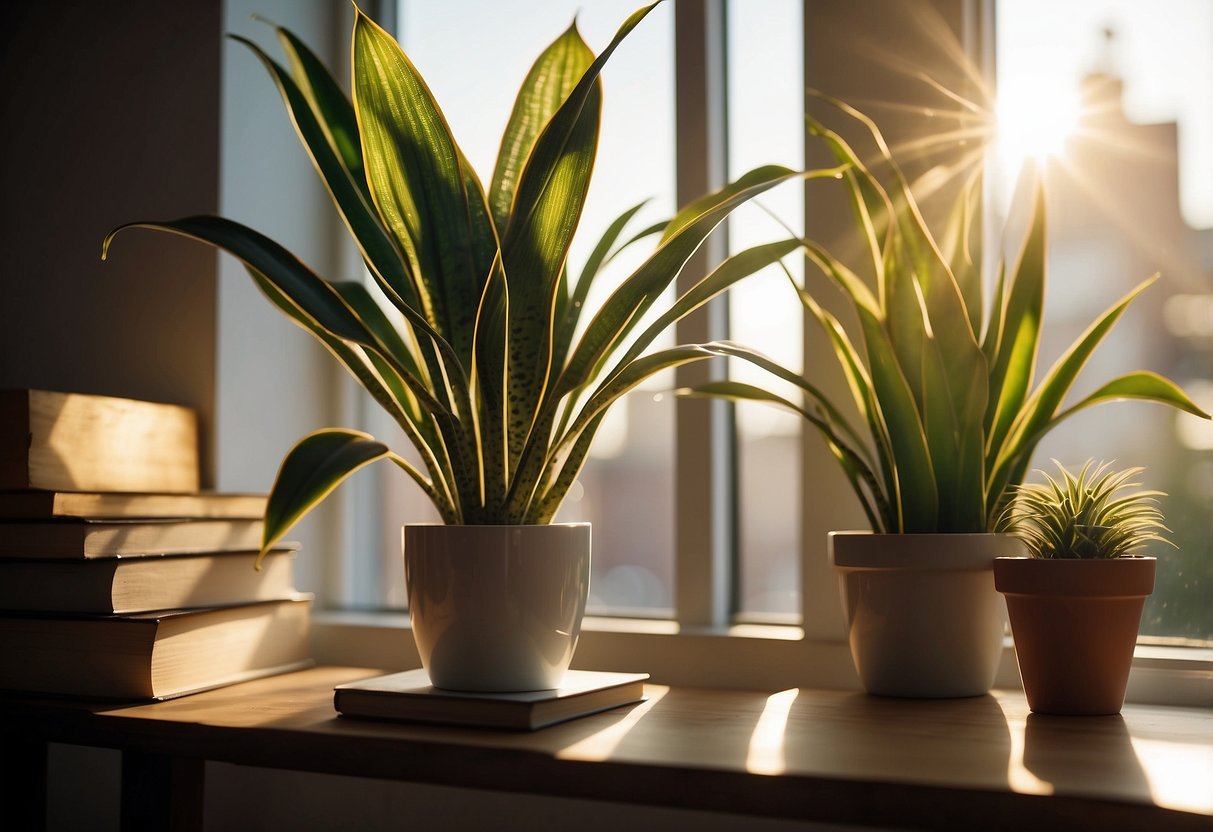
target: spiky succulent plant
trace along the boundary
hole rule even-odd
[[[1138,466],[1115,472],[1106,461],[1096,466],[1089,460],[1076,475],[1054,460],[1061,476],[1055,478],[1042,470],[1045,482],[1020,485],[1015,490],[1015,499],[1008,506],[999,525],[1023,539],[1034,557],[1049,559],[1107,559],[1139,554],[1149,541],[1167,541],[1161,534],[1167,531],[1157,501],[1164,493],[1154,490],[1138,490],[1142,485],[1132,480],[1145,470]]]

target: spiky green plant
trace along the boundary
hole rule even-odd
[[[582,326],[583,304],[600,269],[624,244],[624,230],[639,206],[624,213],[605,233],[575,280],[565,262],[584,204],[597,149],[601,103],[600,70],[620,43],[654,6],[631,14],[603,52],[595,57],[573,24],[536,59],[518,92],[487,192],[454,140],[436,100],[404,52],[390,35],[357,9],[353,31],[352,102],[313,53],[288,30],[276,29],[291,66],[289,72],[249,41],[237,37],[266,65],[302,141],[363,257],[374,283],[324,280],[278,244],[253,230],[217,216],[130,224],[111,232],[104,247],[124,228],[141,226],[180,234],[223,248],[243,261],[252,278],[273,304],[318,339],[398,423],[422,460],[416,467],[365,433],[329,428],[303,438],[283,461],[269,500],[263,541],[266,549],[353,471],[375,460],[390,459],[416,481],[448,524],[540,524],[550,522],[579,471],[608,407],[647,377],[668,368],[714,356],[704,345],[685,345],[645,352],[664,329],[743,277],[797,249],[795,239],[757,247],[726,260],[644,329],[639,324],[714,227],[737,205],[781,182],[805,174],[774,166],[758,168],[735,182],[686,206],[662,228],[656,249]]]
[[[1054,459],[1060,475],[1057,479],[1042,470],[1043,483],[1019,485],[1000,522],[1000,528],[1023,538],[1033,557],[1049,559],[1107,559],[1139,554],[1150,541],[1170,542],[1160,533],[1167,531],[1157,501],[1164,493],[1153,490],[1126,491],[1140,488],[1142,484],[1130,481],[1145,470],[1139,466],[1115,472],[1106,461],[1093,468],[1089,460],[1076,476]]]
[[[1010,488],[1022,482],[1036,445],[1059,422],[1088,407],[1111,400],[1140,399],[1165,404],[1208,418],[1174,383],[1154,373],[1138,371],[1119,376],[1063,410],[1062,402],[1091,354],[1129,305],[1155,278],[1144,281],[1100,315],[1033,387],[1041,330],[1045,284],[1045,215],[1043,195],[1038,184],[1029,231],[1010,273],[1000,263],[990,307],[985,309],[973,214],[981,179],[975,176],[961,190],[941,245],[928,229],[906,179],[873,121],[840,101],[821,97],[864,127],[874,143],[876,160],[871,167],[839,134],[810,118],[808,127],[840,163],[875,287],[816,242],[803,240],[809,258],[841,292],[856,314],[862,346],[816,299],[797,286],[803,304],[828,335],[862,427],[843,414],[847,402],[833,402],[817,386],[771,361],[726,345],[712,349],[748,360],[805,391],[804,405],[755,386],[731,381],[712,382],[682,393],[767,402],[797,411],[818,430],[843,469],[874,531],[978,533],[992,529]]]

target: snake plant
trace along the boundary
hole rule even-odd
[[[874,286],[815,241],[802,240],[808,259],[828,277],[855,312],[862,346],[816,298],[797,286],[803,306],[824,330],[849,388],[852,418],[815,385],[767,359],[725,345],[712,348],[748,360],[805,391],[804,405],[752,385],[729,381],[712,382],[681,393],[767,402],[797,411],[816,428],[845,473],[874,531],[913,533],[979,533],[993,529],[1012,488],[1023,481],[1031,455],[1042,437],[1062,420],[1093,405],[1117,399],[1140,399],[1162,403],[1208,418],[1172,381],[1143,370],[1119,376],[1063,409],[1063,401],[1089,357],[1135,297],[1158,276],[1144,281],[1101,314],[1033,387],[1040,338],[1046,275],[1045,205],[1038,183],[1030,225],[1016,262],[1009,271],[1000,263],[988,310],[984,305],[980,258],[974,255],[975,209],[981,179],[975,175],[962,187],[939,242],[928,228],[905,177],[873,120],[842,102],[821,96],[847,119],[860,123],[876,148],[871,166],[836,132],[809,118],[809,130],[845,169],[843,176]]]
[[[1156,498],[1164,496],[1160,491],[1135,491],[1125,494],[1126,489],[1140,488],[1139,484],[1130,481],[1145,469],[1138,467],[1117,471],[1109,470],[1109,462],[1094,466],[1090,461],[1075,475],[1054,459],[1061,476],[1056,478],[1041,470],[1045,483],[1019,485],[999,522],[1001,528],[1023,539],[1033,557],[1048,559],[1108,559],[1139,554],[1148,541],[1166,541],[1160,533],[1166,531]]]
[[[639,325],[708,234],[738,204],[800,173],[774,166],[760,168],[686,206],[660,228],[656,249],[585,322],[581,320],[590,287],[603,264],[645,231],[628,240],[623,234],[639,205],[611,224],[575,278],[565,262],[587,192],[598,144],[603,64],[654,6],[632,13],[602,53],[595,55],[572,24],[534,62],[517,95],[487,192],[461,151],[428,87],[396,40],[359,10],[353,28],[352,101],[312,51],[289,31],[276,28],[291,69],[287,70],[250,41],[237,37],[260,59],[275,83],[296,130],[365,262],[373,281],[326,281],[273,240],[230,220],[208,216],[127,224],[110,233],[103,249],[125,228],[139,226],[184,235],[224,249],[242,260],[253,280],[274,305],[320,341],[401,427],[421,460],[416,466],[364,432],[328,428],[305,437],[286,455],[273,485],[265,517],[264,548],[268,548],[351,473],[376,459],[392,460],[425,492],[447,524],[541,524],[550,522],[579,471],[606,410],[625,393],[656,372],[714,356],[705,345],[683,345],[646,352],[661,331],[746,275],[797,249],[796,239],[757,247],[724,261],[645,328]]]

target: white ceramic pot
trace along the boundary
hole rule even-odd
[[[873,694],[908,697],[957,697],[982,695],[992,687],[1002,653],[1006,617],[1005,604],[995,588],[992,571],[994,558],[1024,555],[1022,540],[1004,534],[875,534],[868,532],[833,532],[829,534],[829,557],[838,574],[852,657],[865,690]]]
[[[574,654],[586,603],[590,576],[591,531],[588,523],[522,526],[483,526],[405,525],[403,533],[404,558],[411,626],[422,662],[434,686],[465,691],[520,691],[558,688]]]

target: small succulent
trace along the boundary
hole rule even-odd
[[[1061,476],[1056,478],[1041,470],[1045,483],[1021,485],[1015,489],[1015,498],[1003,514],[1000,527],[1024,539],[1033,557],[1052,559],[1107,559],[1139,554],[1148,541],[1168,542],[1160,533],[1169,531],[1163,524],[1163,516],[1157,504],[1157,498],[1166,495],[1154,490],[1125,491],[1141,487],[1139,483],[1130,481],[1145,470],[1139,466],[1115,472],[1106,461],[1096,465],[1089,460],[1076,476],[1054,459]]]

